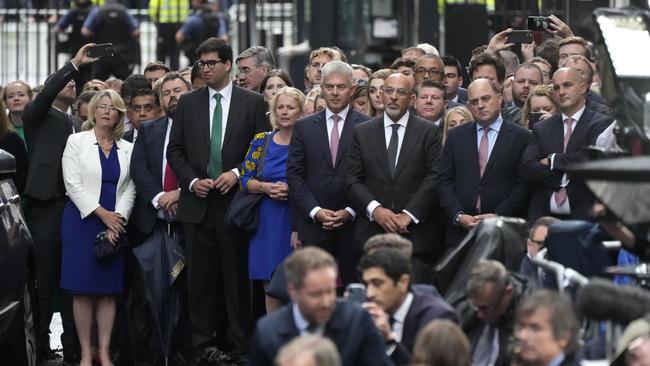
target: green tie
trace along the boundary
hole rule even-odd
[[[211,137],[210,156],[208,167],[208,177],[215,179],[221,174],[223,169],[221,156],[222,134],[222,107],[220,101],[222,96],[218,93],[214,95],[216,103],[212,121]]]

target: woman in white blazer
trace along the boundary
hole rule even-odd
[[[117,255],[105,262],[98,262],[93,250],[94,241],[98,233],[106,231],[111,242],[116,243],[119,236],[125,234],[125,225],[134,203],[135,187],[130,177],[129,164],[133,145],[122,139],[124,128],[125,106],[120,96],[112,90],[105,90],[96,94],[88,104],[88,120],[83,126],[84,131],[70,136],[63,154],[62,165],[65,186],[70,200],[64,211],[62,227],[62,250],[61,287],[73,294],[73,311],[82,353],[80,366],[92,366],[91,329],[94,308],[96,313],[99,342],[98,356],[102,366],[112,365],[109,353],[111,336],[116,310],[116,294],[122,293],[124,265],[124,247]]]

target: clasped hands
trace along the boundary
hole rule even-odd
[[[404,234],[409,233],[408,226],[412,223],[412,218],[407,214],[403,212],[399,213],[396,213],[389,209],[385,208],[380,205],[373,210],[372,215],[373,218],[386,232],[391,233]]]
[[[344,209],[336,211],[331,210],[322,208],[317,211],[314,217],[317,221],[321,223],[324,230],[335,230],[340,228],[346,223],[352,220],[353,218],[351,213]]]
[[[106,210],[100,207],[96,211],[97,215],[107,227],[106,231],[108,239],[115,246],[120,235],[125,234],[126,220],[119,213]]]
[[[483,214],[474,216],[465,214],[461,214],[458,219],[458,224],[464,228],[468,230],[472,229],[482,221],[482,220],[490,218],[496,217],[496,215],[492,213],[487,214]]]
[[[214,179],[208,178],[196,180],[192,185],[192,190],[198,197],[203,198],[207,197],[208,193],[213,189],[219,190],[220,194],[224,195],[228,193],[232,187],[236,184],[239,179],[238,175],[232,171],[228,171],[221,174],[218,178]]]

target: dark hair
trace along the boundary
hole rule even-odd
[[[358,98],[366,96],[368,96],[369,88],[367,85],[362,85],[364,86],[358,86],[352,96],[351,100],[353,101]]]
[[[143,71],[143,73],[153,71],[161,70],[165,70],[165,72],[169,72],[170,68],[166,65],[160,61],[156,61],[150,63],[146,65]]]
[[[559,57],[559,41],[554,38],[549,38],[540,44],[535,50],[535,55],[544,59],[548,61],[551,66],[550,75],[551,75],[556,71],[558,67]]]
[[[530,316],[540,309],[546,309],[550,314],[550,323],[552,330],[554,339],[557,340],[567,336],[569,337],[567,345],[563,351],[568,357],[574,356],[579,346],[578,340],[579,324],[571,302],[567,297],[553,291],[547,290],[539,290],[528,297],[524,299],[517,312],[517,322],[522,318]]]
[[[471,352],[469,340],[460,327],[452,321],[447,319],[437,319],[432,321],[421,330],[417,337],[413,352],[413,364],[421,365],[450,366],[471,366]]]
[[[474,73],[479,66],[490,65],[494,67],[496,71],[497,77],[499,83],[503,83],[505,79],[505,67],[503,62],[500,58],[493,56],[486,52],[484,52],[472,57],[469,63],[469,74],[471,79],[475,78],[474,77]]]
[[[390,69],[396,70],[400,67],[407,67],[413,69],[415,68],[416,62],[416,61],[410,58],[405,58],[401,57],[399,58],[398,58],[391,64]]]
[[[362,272],[371,268],[379,268],[383,269],[387,276],[392,279],[394,283],[397,283],[404,274],[411,275],[411,262],[409,257],[405,255],[403,251],[393,248],[380,248],[373,251],[369,254],[365,254],[360,260],[359,269]]]
[[[462,67],[459,61],[455,56],[451,55],[446,55],[441,57],[442,60],[445,66],[454,67],[457,69],[457,75],[462,78]]]
[[[529,231],[529,237],[532,237],[533,234],[537,228],[542,227],[548,227],[553,224],[560,222],[562,221],[554,217],[548,216],[544,216],[539,218],[532,224],[532,225]]]
[[[274,70],[270,70],[261,82],[259,92],[263,92],[269,79],[273,77],[278,77],[282,79],[288,87],[293,87],[293,84],[291,79],[288,73],[280,69],[272,69]]]
[[[199,64],[197,60],[192,67],[190,76],[192,84],[197,78],[201,78],[201,69],[199,66]]]
[[[425,88],[427,87],[432,88],[436,88],[440,89],[443,93],[443,99],[447,101],[446,92],[446,87],[443,83],[430,79],[424,79],[420,85],[416,86],[415,91],[416,96],[419,96],[419,91],[420,93],[421,88]]]
[[[146,79],[143,74],[134,74],[129,76],[124,80],[120,90],[120,95],[124,101],[130,101],[130,100],[138,89],[151,89],[151,82]]]
[[[83,104],[88,104],[94,95],[98,93],[98,91],[92,90],[86,90],[79,95],[73,104],[72,109],[75,116],[78,117],[79,115],[79,107]]]
[[[178,72],[169,72],[162,78],[161,85],[161,89],[163,84],[169,81],[175,80],[178,79],[182,80],[186,86],[188,91],[192,90],[192,85]]]
[[[231,47],[225,40],[218,38],[214,37],[210,37],[201,43],[196,50],[196,54],[199,58],[202,54],[216,52],[222,61],[230,61],[232,65],[233,57],[233,52]]]
[[[160,102],[158,94],[153,90],[151,89],[138,89],[133,94],[129,103],[130,104],[132,103],[134,98],[144,96],[152,96],[157,106],[160,106]]]

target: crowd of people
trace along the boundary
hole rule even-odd
[[[577,365],[582,355],[577,317],[570,301],[556,292],[536,289],[541,281],[531,259],[544,247],[549,226],[561,220],[592,220],[595,200],[584,183],[567,175],[568,166],[589,159],[582,149],[611,133],[611,109],[598,94],[599,82],[592,46],[556,17],[551,17],[550,37],[540,45],[521,45],[521,58],[509,50],[508,29],[495,35],[488,45],[475,48],[467,69],[470,79],[466,89],[460,61],[426,44],[406,48],[388,68],[373,70],[363,65],[349,64],[343,51],[334,46],[312,50],[301,85],[275,66],[272,51],[258,45],[235,56],[226,39],[208,38],[195,49],[195,64],[180,70],[161,61],[150,62],[141,74],[85,80],[84,70],[119,59],[89,57],[93,42],[82,46],[62,68],[47,78],[38,94],[22,80],[5,83],[0,104],[0,147],[17,157],[16,183],[34,243],[38,312],[36,317],[38,358],[42,363],[54,357],[48,336],[53,304],[59,291],[64,331],[62,338],[64,360],[85,366],[123,364],[272,365]],[[520,268],[508,268],[497,260],[481,260],[470,270],[464,302],[449,305],[434,285],[433,265],[483,221],[499,216],[518,217],[530,222],[530,235]],[[133,315],[134,304],[150,292],[143,285],[145,260],[161,250],[161,236],[179,243],[168,273],[175,290],[162,306],[167,313],[160,315],[153,304],[138,318]],[[252,198],[253,223],[244,225],[233,212]],[[340,301],[347,284],[365,283],[361,297]],[[646,358],[625,345],[616,362]],[[160,324],[171,325],[171,341],[164,343]],[[109,241],[112,253],[98,255],[97,246]],[[136,322],[148,324],[149,332],[134,333]]]

